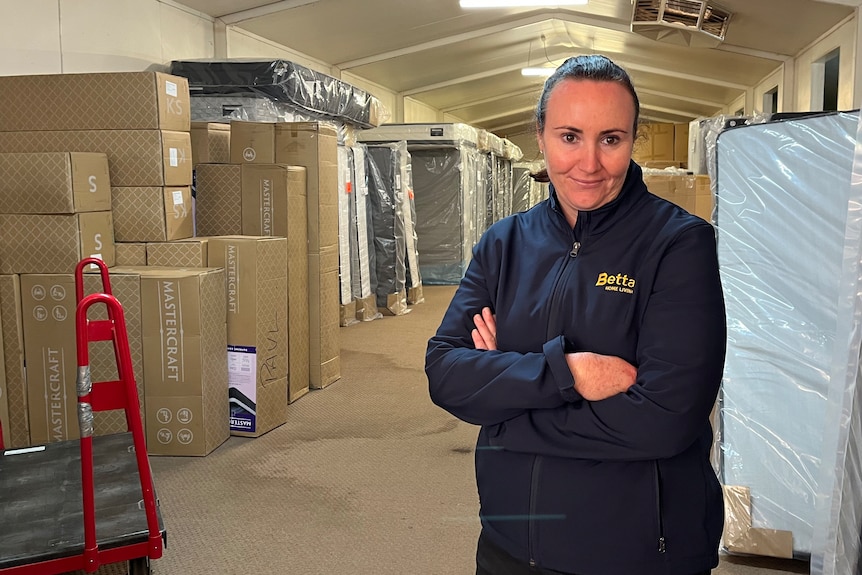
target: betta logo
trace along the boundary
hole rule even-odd
[[[631,294],[633,293],[636,282],[634,278],[630,278],[627,274],[621,274],[611,275],[605,272],[599,274],[595,286],[604,286],[605,290]]]

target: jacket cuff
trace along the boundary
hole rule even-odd
[[[574,389],[574,380],[565,358],[566,348],[566,341],[564,336],[560,336],[545,343],[543,347],[543,351],[550,371],[556,382],[560,393],[563,399],[568,402],[573,402],[583,400],[582,396]]]

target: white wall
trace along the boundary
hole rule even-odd
[[[28,2],[3,2],[0,6],[0,19],[3,23],[3,33],[0,37],[0,75],[113,71],[133,71],[149,69],[166,69],[171,59],[211,57],[213,48],[213,28],[211,19],[190,10],[155,0],[33,0]]]
[[[754,89],[754,112],[760,113],[764,111],[763,99],[765,94],[778,86],[778,98],[777,111],[784,111],[784,102],[786,94],[784,79],[784,72],[781,66],[777,70],[762,80]]]
[[[442,121],[442,113],[438,110],[430,106],[424,104],[407,96],[404,100],[404,122],[409,123],[436,123]]]
[[[795,111],[814,111],[811,106],[812,98],[811,86],[813,65],[819,59],[836,49],[840,49],[838,105],[838,110],[849,110],[853,108],[853,92],[855,80],[856,56],[856,22],[853,18],[796,56],[795,75]]]

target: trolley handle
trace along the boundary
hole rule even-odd
[[[76,266],[75,273],[76,302],[80,302],[84,296],[83,273],[87,265],[95,265],[99,268],[102,284],[102,288],[101,293],[112,295],[108,268],[104,261],[95,257],[90,257],[82,259]]]

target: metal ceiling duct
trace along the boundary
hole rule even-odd
[[[655,40],[695,47],[713,48],[717,46],[724,40],[731,15],[729,11],[707,0],[634,0],[631,31]]]

